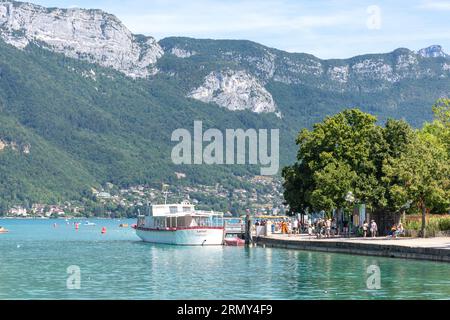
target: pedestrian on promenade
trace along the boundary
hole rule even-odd
[[[377,225],[375,221],[373,220],[371,221],[370,230],[372,238],[375,238],[376,237],[377,229]]]
[[[282,234],[287,234],[288,232],[287,223],[284,219],[281,223],[281,228]]]
[[[363,234],[364,238],[366,238],[369,225],[368,224],[366,220],[365,220],[363,224]]]
[[[404,233],[404,229],[402,224],[401,221],[398,225],[394,234],[394,238],[396,238],[400,235]]]
[[[349,234],[349,222],[345,220],[344,222],[343,220],[343,229],[344,237],[348,236]]]
[[[322,237],[325,233],[325,223],[324,219],[320,218],[317,223],[316,234],[317,232],[317,238],[322,238]]]
[[[331,235],[331,219],[327,219],[325,223],[325,234],[328,239]]]
[[[332,235],[335,236],[338,234],[337,225],[336,219],[334,217],[331,222],[331,227]]]
[[[297,234],[299,225],[298,223],[298,219],[294,218],[292,227],[293,231],[293,234]]]
[[[308,231],[308,235],[311,236],[312,236],[313,232],[313,225],[309,223],[308,222],[308,227],[307,225]]]
[[[391,236],[393,238],[395,235],[397,230],[397,226],[394,224],[391,229],[390,232],[389,236]]]

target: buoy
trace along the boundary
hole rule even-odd
[[[106,228],[104,227],[102,227],[101,233],[104,234],[106,233]]]
[[[75,225],[75,229],[78,230],[79,229],[79,225],[77,222]]]

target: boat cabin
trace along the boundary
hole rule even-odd
[[[163,230],[166,229],[177,229],[209,227],[223,227],[223,214],[210,211],[201,211],[195,210],[195,206],[186,201],[184,201],[180,204],[167,204],[153,205],[148,208],[147,216],[138,216],[138,227]]]

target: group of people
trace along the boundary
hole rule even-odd
[[[308,220],[303,221],[297,218],[285,218],[270,223],[271,232],[279,232],[283,234],[297,235],[296,234],[306,233],[310,236],[314,235],[318,238],[328,238],[341,235],[345,237],[350,235],[350,230],[348,221],[344,221],[339,226],[335,218],[320,218],[312,222]],[[378,226],[374,219],[369,222],[365,220],[363,224],[359,228],[359,234],[365,238],[369,236],[375,238],[378,234]],[[390,231],[389,236],[395,238],[404,233],[404,229],[402,223],[398,223],[393,226]],[[270,224],[265,220],[257,220],[255,226],[261,225],[262,226]]]
[[[366,238],[368,234],[368,231],[370,231],[371,237],[374,238],[376,237],[378,231],[378,227],[376,222],[374,221],[376,220],[371,220],[371,222],[370,224],[366,221],[365,220],[362,227],[363,231],[363,237]]]
[[[283,234],[300,234],[302,231],[302,224],[299,220],[295,218],[291,219],[286,219],[286,218],[279,221],[274,222],[274,231],[279,231]]]
[[[363,237],[367,237],[369,231],[370,231],[371,237],[374,238],[376,237],[378,231],[378,227],[375,221],[371,219],[371,223],[369,225],[366,220],[365,222],[364,220],[363,229]],[[403,226],[401,222],[397,223],[399,224],[394,224],[391,228],[389,234],[388,232],[388,237],[396,238],[401,235],[404,234],[404,230]]]
[[[284,219],[276,223],[276,230],[280,230],[282,234],[300,234],[306,232],[310,235],[314,234],[318,237],[330,237],[334,235],[338,235],[339,233],[336,220],[334,219],[319,219],[313,223],[310,223],[310,221],[306,221],[302,222],[300,219],[295,218],[291,219]]]
[[[310,225],[308,229],[308,234],[313,236],[314,232],[318,238],[325,237],[330,238],[328,237],[334,236],[339,234],[339,230],[337,226],[337,223],[335,219],[321,219],[323,218],[319,219],[314,223]]]
[[[401,222],[396,225],[394,225],[391,229],[389,236],[393,238],[397,238],[400,235],[404,234],[404,229],[402,224]]]

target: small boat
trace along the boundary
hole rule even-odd
[[[119,225],[119,227],[124,228],[126,228],[130,226],[127,224],[123,223]]]
[[[87,221],[84,223],[84,226],[94,226],[97,224]]]
[[[8,233],[10,231],[5,228],[0,226],[0,234],[4,233]]]
[[[241,238],[240,238],[238,234],[227,234],[225,238],[224,239],[224,244],[228,246],[241,246],[245,245],[245,240]]]
[[[245,234],[244,225],[244,220],[240,218],[227,218],[224,222],[224,245],[231,246],[241,246],[245,245],[245,240],[243,239]]]

